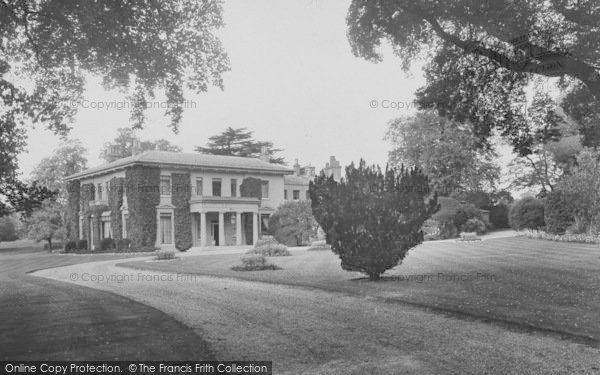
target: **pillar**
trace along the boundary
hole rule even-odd
[[[238,246],[242,245],[242,227],[241,212],[236,212],[236,245],[238,245]]]
[[[252,215],[253,221],[252,219],[253,225],[253,245],[255,245],[257,243],[258,239],[258,218],[257,220],[258,214],[256,213],[252,213]]]
[[[225,246],[226,242],[225,239],[224,220],[224,212],[219,212],[219,220],[218,218],[219,226],[219,246]]]
[[[207,243],[206,241],[207,237],[206,232],[206,213],[201,211],[200,216],[200,245],[201,247],[205,247]]]

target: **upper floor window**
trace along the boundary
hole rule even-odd
[[[203,195],[203,180],[201,177],[197,177],[199,178],[196,178],[196,195],[201,196]]]
[[[219,178],[213,178],[212,183],[212,196],[215,196],[220,197],[221,195],[221,179]]]
[[[231,179],[231,197],[237,197],[237,179]]]
[[[263,199],[268,199],[269,197],[269,181],[263,180],[262,179],[261,188],[261,194]]]
[[[171,195],[171,177],[167,175],[163,175],[165,176],[160,176],[160,194],[163,195]]]
[[[98,184],[97,185],[97,200],[102,200],[103,198],[103,188],[101,183],[100,183]]]
[[[298,190],[293,190],[293,200],[299,200],[300,196],[300,191]]]

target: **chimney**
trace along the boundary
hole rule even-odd
[[[299,164],[298,159],[295,159],[295,164],[293,166],[294,171],[294,175],[299,176],[301,172],[301,168]]]
[[[265,146],[261,146],[261,149],[259,159],[265,162],[270,162],[270,158],[267,147]]]
[[[139,140],[138,139],[134,139],[132,143],[132,156],[134,156],[140,153],[141,151],[141,145]]]

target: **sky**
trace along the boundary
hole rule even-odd
[[[228,0],[223,3],[225,27],[218,32],[230,60],[231,71],[224,74],[224,91],[212,86],[206,94],[185,93],[188,101],[178,135],[171,131],[161,109],[148,110],[146,127],[137,133],[143,140],[165,138],[191,153],[196,145],[204,145],[209,137],[219,133],[228,126],[253,130],[256,139],[274,142],[275,146],[284,150],[282,154],[290,166],[297,158],[302,165],[312,164],[320,170],[332,154],[345,165],[362,157],[369,163],[385,164],[390,145],[383,140],[388,121],[414,112],[412,105],[415,90],[424,84],[421,69],[417,66],[408,75],[401,70],[399,60],[388,47],[382,49],[385,59],[380,63],[372,63],[352,55],[347,38],[345,19],[350,1],[335,0],[257,1]],[[79,107],[70,138],[79,139],[87,149],[88,167],[103,163],[99,156],[104,143],[114,138],[118,128],[130,126],[128,109],[98,108],[102,103],[126,101],[126,93],[103,90],[100,77],[88,76],[84,102]],[[42,158],[49,156],[60,143],[60,138],[41,128],[29,131],[28,151],[20,156],[19,165],[25,179]]]

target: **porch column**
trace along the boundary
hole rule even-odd
[[[253,245],[255,245],[257,243],[258,239],[258,219],[257,221],[258,214],[256,213],[252,213],[253,223]]]
[[[200,246],[205,248],[206,244],[206,237],[207,239],[206,232],[206,213],[201,211],[200,216]]]
[[[236,212],[236,245],[238,245],[238,246],[242,245],[242,227],[241,212]]]
[[[225,238],[224,219],[224,212],[220,211],[219,214],[219,246],[225,246],[226,243]]]

